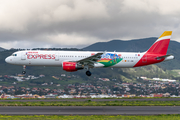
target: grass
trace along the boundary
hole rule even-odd
[[[83,116],[60,116],[56,115],[48,116],[40,115],[26,116],[28,115],[20,116],[19,115],[17,116],[1,115],[0,116],[0,120],[59,120],[57,119],[64,120],[85,120],[83,119],[90,120],[176,120],[180,119],[180,115],[160,115],[154,116],[156,115],[146,116],[125,116],[119,115],[115,116],[107,115],[99,115]]]
[[[141,101],[116,101],[118,100],[112,101],[95,101],[87,100],[85,101],[79,101],[81,102],[77,101],[31,101],[33,102],[29,101],[28,102],[26,101],[22,102],[21,100],[21,102],[17,101],[6,101],[0,102],[0,106],[180,106],[180,101],[145,101],[147,100]]]

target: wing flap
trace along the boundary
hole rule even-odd
[[[83,59],[77,61],[73,61],[73,62],[77,62],[77,63],[85,66],[92,67],[90,68],[94,67],[94,63],[101,59],[101,55],[105,53],[96,53],[96,54]]]
[[[102,52],[100,53],[96,53],[96,54],[83,59],[76,61],[68,61],[71,62],[77,62],[75,63],[80,64],[84,66],[89,66],[87,67],[93,68],[94,67],[94,63],[95,63],[99,60],[101,59],[101,55],[105,53]]]
[[[77,61],[75,62],[92,62],[93,63],[98,61],[101,57],[101,55],[104,53],[98,53],[96,54],[91,56]]]

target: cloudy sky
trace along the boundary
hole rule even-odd
[[[114,39],[128,40],[133,39],[152,37],[159,37],[164,31],[168,30],[172,30],[173,34],[172,39],[180,42],[180,0],[0,0],[0,46],[7,49],[12,48],[26,48],[49,47],[76,47],[81,48],[89,45],[93,43],[98,42],[108,41]]]

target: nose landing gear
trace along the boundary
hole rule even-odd
[[[88,70],[87,72],[86,70],[86,75],[89,76],[91,76],[91,72]]]
[[[26,65],[23,65],[23,69],[22,74],[26,74]]]

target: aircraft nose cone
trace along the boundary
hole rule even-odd
[[[6,63],[9,63],[10,61],[9,57],[8,56],[5,60]]]

